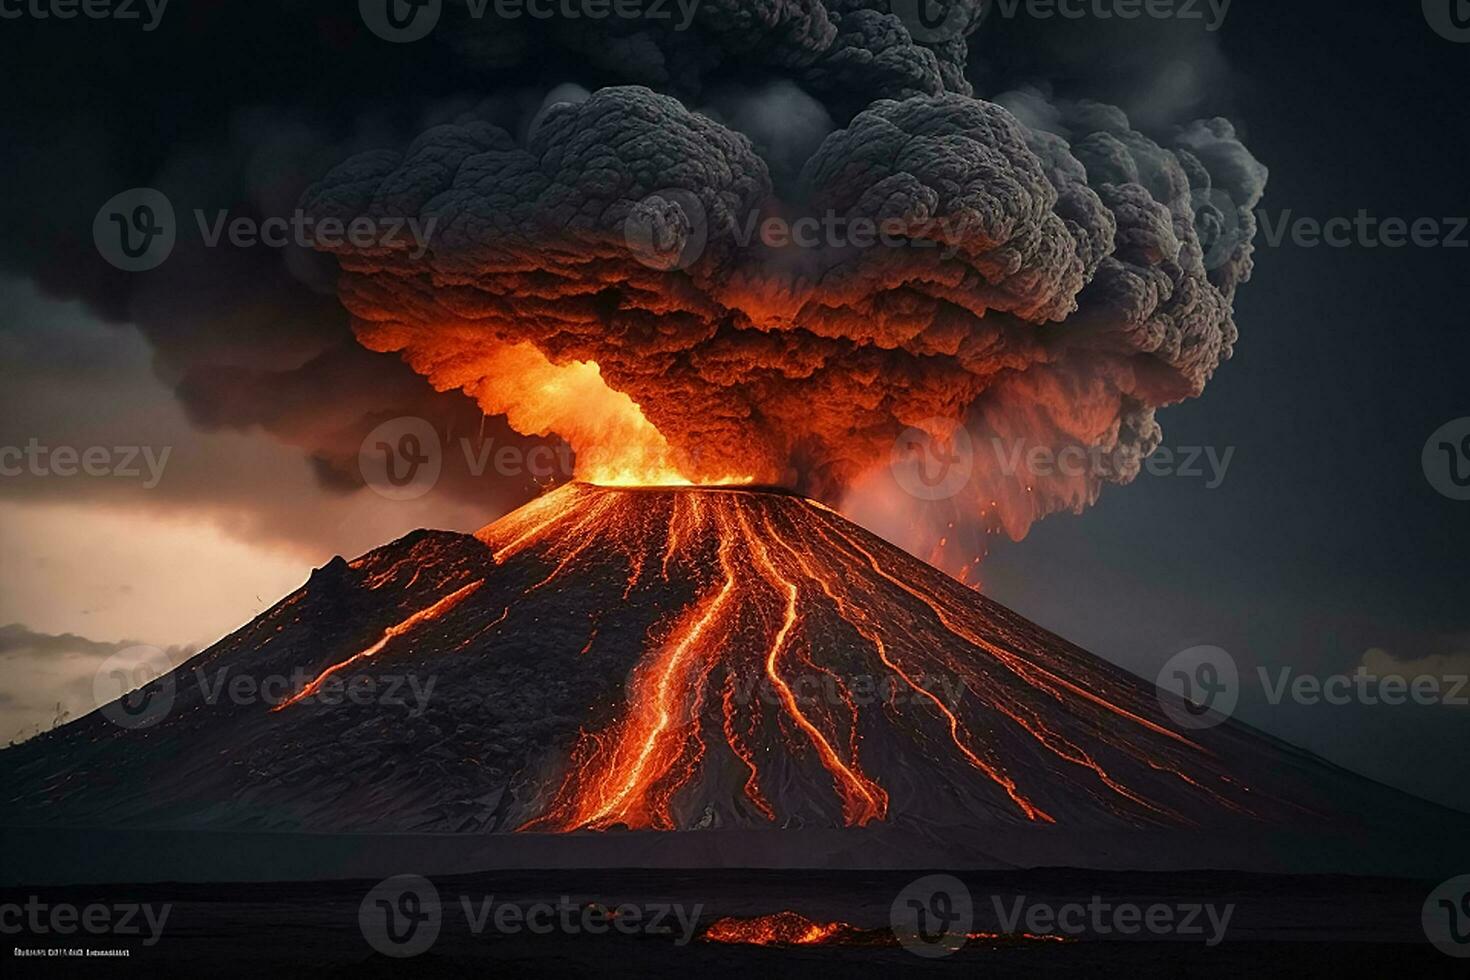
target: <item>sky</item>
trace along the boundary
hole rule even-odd
[[[418,50],[380,58],[360,42],[350,15],[310,17],[285,4],[294,32],[236,14],[186,15],[118,44],[103,24],[29,25],[18,97],[0,115],[0,144],[11,148],[3,222],[17,232],[0,249],[0,446],[106,447],[113,463],[134,446],[139,476],[0,476],[0,740],[88,709],[94,664],[125,645],[151,643],[182,659],[265,610],[337,553],[351,557],[419,526],[474,530],[536,491],[531,480],[477,476],[448,455],[451,474],[427,497],[393,501],[352,480],[357,448],[371,423],[413,410],[482,445],[533,446],[474,412],[351,342],[326,269],[304,251],[178,254],[152,288],[127,287],[91,253],[90,218],[110,193],[143,183],[190,189],[204,207],[294,200],[309,181],[349,153],[406,139],[494,84]],[[1130,486],[1109,486],[1086,513],[1046,518],[1019,543],[993,539],[981,576],[986,593],[1082,646],[1152,679],[1173,654],[1203,644],[1228,650],[1244,676],[1239,717],[1347,767],[1437,801],[1470,810],[1470,780],[1455,751],[1470,736],[1470,707],[1270,704],[1258,668],[1328,675],[1398,661],[1405,672],[1470,673],[1470,505],[1436,493],[1420,466],[1425,440],[1444,423],[1470,415],[1469,248],[1274,245],[1258,235],[1254,276],[1235,301],[1241,339],[1202,397],[1161,411],[1165,447],[1231,453],[1223,479],[1142,476]],[[971,79],[982,97],[1026,85],[1122,105],[1139,128],[1162,130],[1187,119],[1227,114],[1271,174],[1262,208],[1271,221],[1358,216],[1449,219],[1470,213],[1465,173],[1470,107],[1461,96],[1470,50],[1433,32],[1415,3],[1360,14],[1326,2],[1235,2],[1217,31],[1196,23],[988,20],[972,38]],[[226,364],[238,372],[326,365],[273,388],[269,413],[233,401],[232,374],[192,374],[200,364]],[[229,77],[211,70],[227,40],[260,55],[235,61]],[[207,306],[219,311],[205,330],[179,311]],[[385,395],[378,413],[355,402],[364,386]],[[160,461],[163,475],[150,487],[146,451]]]
[[[1212,644],[1233,653],[1245,676],[1239,717],[1358,771],[1463,809],[1470,805],[1470,784],[1455,750],[1470,734],[1470,712],[1461,706],[1271,706],[1259,681],[1259,666],[1329,674],[1353,670],[1371,650],[1385,650],[1401,661],[1450,656],[1460,674],[1470,669],[1470,505],[1441,496],[1427,482],[1419,460],[1425,442],[1442,424],[1470,414],[1469,249],[1271,246],[1258,234],[1254,278],[1236,299],[1242,339],[1203,397],[1162,412],[1166,446],[1236,448],[1224,483],[1210,491],[1197,479],[1143,477],[1131,487],[1107,488],[1097,506],[1079,518],[1055,517],[1037,526],[1022,544],[1000,544],[986,565],[988,593],[1067,637],[1148,677],[1175,651]],[[1235,4],[1217,39],[1229,73],[1205,100],[1238,120],[1254,153],[1272,169],[1263,208],[1270,216],[1419,218],[1470,214],[1470,188],[1464,177],[1470,107],[1451,92],[1470,67],[1470,45],[1453,44],[1427,30],[1415,3],[1358,14],[1320,4]]]

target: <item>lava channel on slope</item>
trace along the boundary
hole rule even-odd
[[[561,765],[560,779],[517,827],[524,832],[708,827],[715,799],[738,811],[744,822],[782,826],[819,820],[860,827],[890,818],[896,791],[912,799],[920,760],[943,767],[946,780],[982,786],[980,807],[1017,824],[1053,825],[1080,801],[1131,825],[1196,826],[1191,813],[1229,811],[1249,818],[1257,802],[1207,749],[1165,724],[1147,686],[1031,626],[948,577],[860,530],[823,505],[796,496],[742,488],[613,488],[570,483],[479,532],[499,567],[533,555],[545,569],[503,616],[536,594],[616,565],[625,573],[624,603],[653,588],[667,609],[646,635],[618,706],[590,714]],[[577,657],[598,656],[595,630]],[[813,803],[813,786],[830,801]]]

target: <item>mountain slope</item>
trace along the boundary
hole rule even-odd
[[[168,712],[148,727],[121,727],[98,712],[0,754],[0,823],[333,832],[565,833],[579,831],[777,831],[883,828],[889,839],[945,839],[954,828],[1051,831],[1075,844],[1079,833],[1363,830],[1445,815],[1231,722],[1203,732],[1180,730],[1160,708],[1153,687],[1040,629],[815,503],[782,493],[734,489],[618,489],[567,485],[471,536],[421,530],[348,563],[336,558],[291,596],[174,672]],[[280,697],[231,695],[262,685]]]

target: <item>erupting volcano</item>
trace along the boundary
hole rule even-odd
[[[697,850],[704,862],[802,862],[816,834],[828,862],[875,859],[831,854],[858,840],[884,840],[883,862],[924,861],[934,850],[998,858],[1008,834],[1038,834],[1062,849],[1107,852],[1094,835],[1353,827],[1406,817],[1419,805],[1231,722],[1207,731],[1182,731],[1161,708],[1152,686],[1060,640],[816,503],[793,494],[747,487],[616,488],[567,484],[472,535],[421,530],[348,563],[336,558],[293,595],[152,686],[172,698],[157,725],[121,728],[97,712],[0,756],[8,792],[1,815],[12,825],[30,822],[321,831],[437,831],[528,843],[563,838],[608,847],[611,862],[646,838]],[[281,698],[232,696],[242,676],[266,692],[272,678],[291,678]]]
[[[1056,821],[1035,799],[1055,796],[1057,786],[1018,786],[1017,775],[1045,759],[1089,806],[1126,821],[1184,820],[1190,802],[1169,791],[1155,802],[1109,774],[1093,753],[1124,771],[1175,776],[1211,806],[1242,807],[1222,793],[1244,794],[1186,739],[1147,718],[1148,693],[1092,665],[1042,652],[1015,623],[979,613],[974,597],[864,534],[819,504],[793,497],[726,489],[613,491],[574,484],[480,533],[498,564],[535,549],[557,564],[526,591],[554,588],[559,577],[624,567],[628,598],[647,580],[690,596],[680,609],[652,627],[629,677],[625,702],[605,725],[582,731],[570,753],[566,777],[547,807],[521,829],[688,828],[710,804],[743,820],[784,821],[810,813],[860,827],[889,815],[891,786],[902,787],[902,756],[951,773],[972,769],[974,809],[1014,819]],[[885,689],[860,707],[857,683]],[[755,686],[775,696],[750,699]]]

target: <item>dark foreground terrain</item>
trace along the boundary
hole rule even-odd
[[[131,938],[40,935],[11,929],[23,912],[6,912],[5,960],[14,959],[19,949],[128,949],[128,959],[32,958],[5,967],[72,977],[125,967],[159,976],[438,976],[453,977],[628,976],[757,977],[790,974],[888,976],[915,971],[948,976],[1018,977],[1056,976],[1464,976],[1466,961],[1448,957],[1426,942],[1418,917],[1434,881],[1226,873],[1154,874],[1052,870],[960,874],[973,899],[975,932],[1003,931],[996,912],[1024,896],[1027,907],[1103,901],[1184,908],[1199,902],[1234,908],[1222,941],[1209,946],[1210,926],[1201,935],[1103,936],[1086,930],[1066,942],[1033,938],[974,940],[952,955],[926,959],[894,944],[777,946],[722,944],[700,938],[715,920],[792,909],[817,922],[844,921],[876,933],[886,930],[893,901],[916,877],[910,872],[519,872],[435,877],[439,933],[423,952],[403,959],[375,951],[358,914],[378,881],[342,881],[327,883],[173,884],[11,888],[0,891],[0,903],[125,907],[144,903],[171,908],[155,943],[145,945],[150,929],[139,915],[142,934]],[[478,927],[465,910],[563,904],[570,909],[637,903],[648,909],[679,906],[694,928],[685,931],[671,914],[669,934],[590,934],[575,924],[532,935],[523,924],[498,929],[493,913]]]

